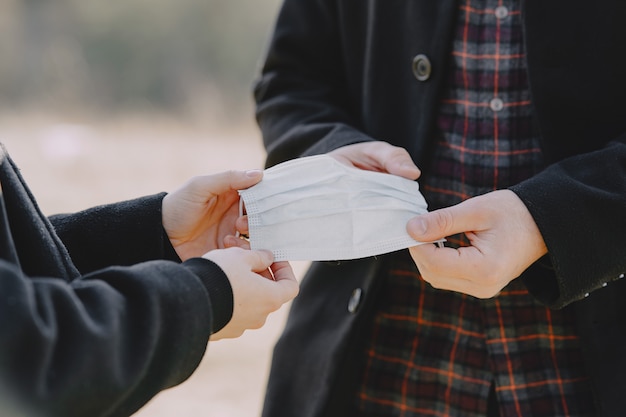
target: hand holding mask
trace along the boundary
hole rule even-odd
[[[266,249],[272,251],[276,261],[287,260],[304,260],[317,261],[357,259],[391,252],[422,244],[407,235],[406,226],[409,219],[427,212],[427,205],[421,193],[417,182],[389,174],[363,170],[345,165],[326,155],[318,155],[289,161],[265,170],[263,180],[250,188],[238,191],[241,197],[240,204],[245,205],[248,221],[250,245],[252,249]]]

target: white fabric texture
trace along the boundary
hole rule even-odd
[[[276,261],[289,260],[327,261],[357,259],[392,252],[421,244],[410,237],[406,230],[408,220],[427,211],[427,204],[419,189],[418,182],[389,174],[363,170],[345,165],[326,155],[319,155],[291,160],[265,170],[262,181],[248,189],[239,191],[248,219],[250,244],[252,249],[266,249],[272,251]]]

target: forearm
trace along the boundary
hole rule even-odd
[[[19,410],[29,415],[64,416],[126,416],[133,413],[161,390],[181,383],[194,371],[203,356],[214,322],[225,323],[232,313],[232,294],[226,277],[216,265],[206,260],[195,260],[203,262],[187,267],[167,261],[153,261],[130,267],[113,267],[92,273],[68,284],[55,278],[25,278],[22,272],[5,263],[0,263],[0,292],[14,301],[10,303],[0,303],[0,316],[12,319],[0,321],[0,333],[4,342],[0,348],[0,396],[12,399]],[[214,308],[220,305],[221,317],[214,315]],[[202,269],[203,279],[195,273]]]
[[[72,214],[55,215],[50,218],[55,230],[67,248],[75,264],[83,274],[112,265],[130,265],[148,260],[161,259],[178,260],[162,228],[161,204],[165,193],[100,206]]]
[[[356,90],[356,80],[347,78],[342,65],[344,58],[340,39],[333,22],[337,19],[334,2],[304,1],[287,1],[281,10],[262,73],[255,87],[255,97],[257,105],[257,118],[268,153],[267,165],[273,165],[294,157],[325,153],[342,146],[374,139],[361,132],[362,122],[359,117],[360,113],[353,95]]]

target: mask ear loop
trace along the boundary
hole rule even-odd
[[[239,201],[239,217],[243,216],[243,200],[240,196]],[[239,238],[241,236],[239,231],[237,230],[236,229],[235,237]]]

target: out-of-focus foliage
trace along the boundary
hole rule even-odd
[[[112,114],[127,111],[164,111],[195,117],[222,118],[234,115],[251,100],[251,89],[279,4],[277,0],[1,0],[0,10],[0,108],[76,109]]]

